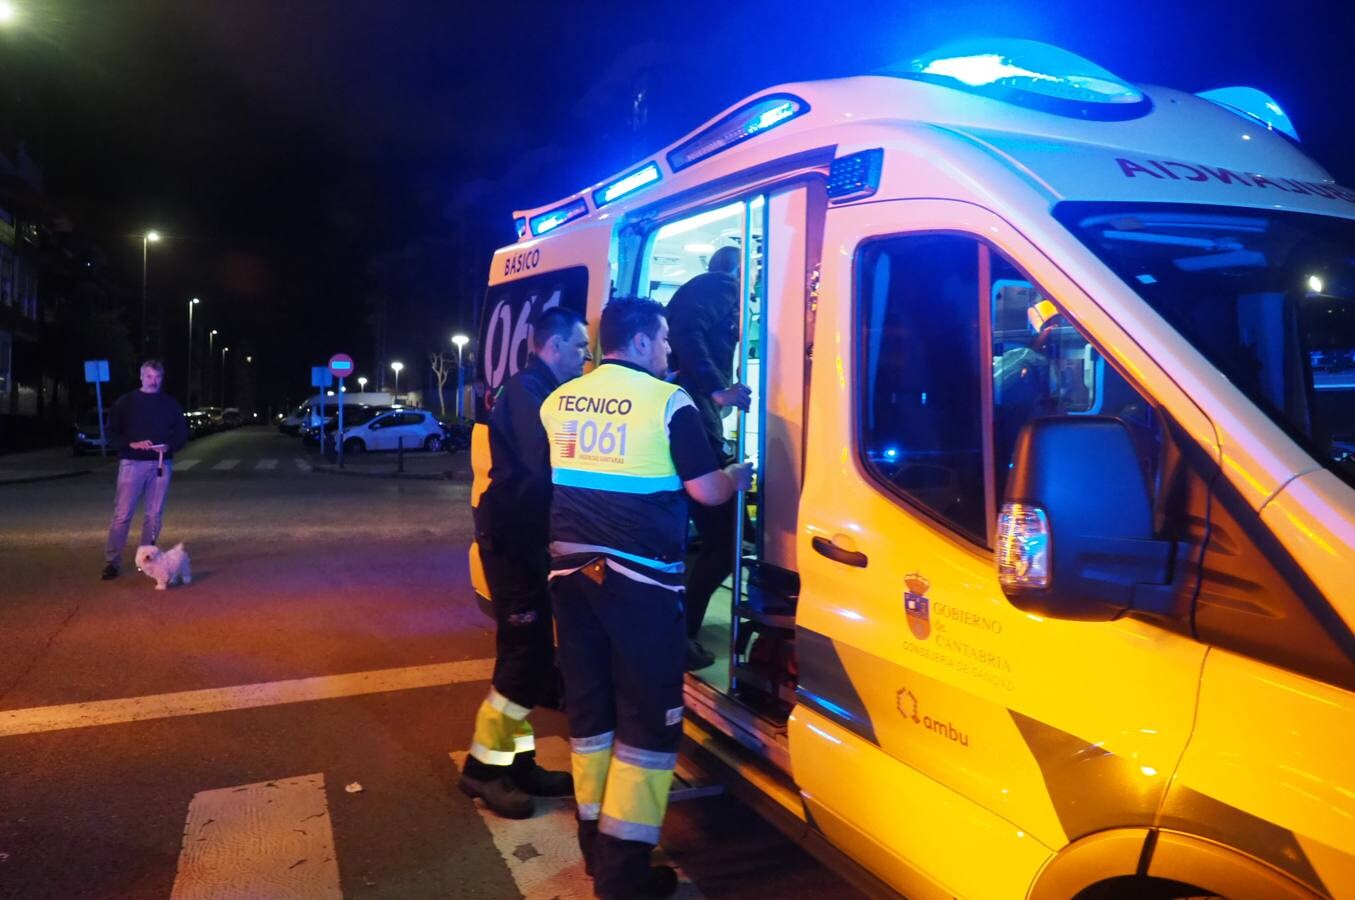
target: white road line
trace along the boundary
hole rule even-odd
[[[175,459],[173,462],[172,471],[177,473],[189,470],[201,462],[201,458],[194,458],[190,459]]]
[[[305,472],[311,471],[312,467],[309,462],[301,458],[293,458],[293,460],[298,469]]]
[[[489,680],[493,670],[494,659],[475,659],[455,662],[174,693],[24,709],[0,711],[0,738],[19,735],[253,708]]]
[[[524,898],[549,897],[558,900],[588,900],[593,897],[592,880],[585,872],[577,841],[573,800],[535,798],[536,813],[530,818],[522,820],[504,819],[475,803],[495,845]],[[537,740],[537,760],[545,768],[568,771],[570,767],[568,744],[563,738],[549,736]],[[679,900],[702,900],[702,895],[695,884],[683,878],[673,896]],[[467,754],[464,750],[450,753],[459,770],[463,768]]]
[[[323,773],[200,792],[193,797],[189,807],[171,900],[216,900],[240,897],[285,897],[309,900],[342,900],[339,871],[335,856],[333,831],[326,800]]]
[[[279,460],[270,458],[268,459],[262,459],[254,466],[255,470],[272,470],[276,468]]]
[[[236,459],[224,459],[211,467],[213,471],[221,471],[234,469],[240,461]]]

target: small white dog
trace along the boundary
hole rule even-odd
[[[155,580],[157,590],[166,590],[169,585],[176,582],[187,584],[192,580],[189,555],[181,542],[167,551],[162,551],[154,545],[140,545],[136,551],[135,559],[138,570]]]

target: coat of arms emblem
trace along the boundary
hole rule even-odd
[[[914,636],[920,640],[928,639],[931,631],[930,616],[930,600],[924,595],[930,587],[929,581],[917,573],[905,575],[906,590],[904,594],[904,602],[907,621]]]

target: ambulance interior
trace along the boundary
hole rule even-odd
[[[729,245],[743,251],[740,278],[742,310],[741,338],[732,367],[734,379],[749,386],[753,395],[747,415],[730,409],[722,420],[728,453],[757,467],[754,489],[746,495],[736,576],[744,587],[736,603],[733,575],[712,596],[698,640],[717,658],[713,665],[692,673],[722,694],[731,695],[777,725],[782,724],[794,701],[794,605],[798,582],[789,548],[793,546],[799,487],[800,434],[802,422],[804,296],[784,309],[768,307],[767,297],[782,297],[781,284],[804,285],[802,255],[768,267],[768,242],[792,232],[803,243],[803,229],[780,229],[776,223],[794,223],[795,215],[785,199],[760,195],[667,221],[645,240],[636,292],[666,305],[680,286],[707,270],[712,253]],[[779,383],[794,384],[793,396],[768,399],[767,352],[777,354],[770,364]],[[797,260],[802,269],[798,275],[790,273]],[[764,310],[777,321],[768,322]]]

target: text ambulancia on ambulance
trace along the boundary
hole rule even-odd
[[[687,676],[684,728],[694,760],[748,779],[774,822],[831,850],[854,876],[911,897],[1234,896],[1355,897],[1355,266],[1355,196],[1304,153],[1295,128],[1274,99],[1247,87],[1195,94],[1131,84],[1083,59],[1042,44],[1012,41],[952,46],[885,75],[786,85],[751,96],[627,171],[555,204],[515,214],[519,240],[495,253],[480,329],[479,396],[488,398],[525,360],[530,317],[552,304],[572,307],[594,324],[609,297],[638,295],[664,303],[723,247],[738,247],[741,323],[733,371],[754,392],[750,411],[722,419],[730,446],[758,467],[757,490],[741,497],[734,577],[713,597],[704,636],[731,635],[715,665]],[[581,397],[557,440],[594,457],[631,453],[615,398]],[[482,403],[475,428],[473,504],[487,483],[488,444]],[[472,546],[475,591],[488,593]]]

